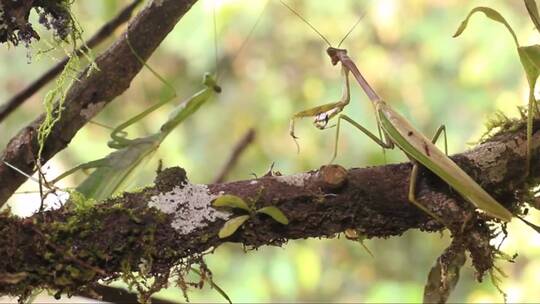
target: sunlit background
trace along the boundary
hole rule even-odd
[[[296,130],[301,148],[299,155],[288,133],[289,119],[295,112],[338,99],[341,94],[340,69],[331,64],[325,53],[326,43],[276,0],[200,0],[181,21],[149,60],[149,64],[174,86],[179,97],[130,129],[130,137],[144,136],[156,131],[176,104],[202,88],[201,81],[205,71],[215,72],[214,40],[217,40],[221,95],[204,106],[169,136],[154,156],[131,182],[131,188],[151,184],[159,159],[167,166],[182,166],[193,183],[210,183],[222,168],[236,143],[250,127],[256,128],[257,135],[227,179],[231,181],[264,174],[274,161],[274,170],[289,174],[315,169],[330,161],[335,131],[321,132],[313,127],[308,119],[298,121]],[[479,15],[474,17],[465,33],[457,39],[451,36],[472,7],[483,5],[498,9],[512,25],[522,45],[536,43],[538,36],[521,1],[391,0],[352,1],[289,0],[289,4],[313,24],[333,44],[337,44],[359,17],[364,18],[343,44],[376,91],[429,137],[443,123],[447,125],[450,153],[458,153],[472,146],[485,130],[484,123],[497,109],[512,117],[519,115],[516,107],[526,103],[527,86],[512,39],[504,27]],[[297,301],[344,302],[420,302],[429,267],[449,243],[448,233],[441,235],[410,231],[399,238],[369,240],[365,242],[374,255],[373,259],[359,244],[341,238],[291,241],[282,248],[266,247],[247,253],[237,244],[223,245],[206,258],[215,280],[235,302],[293,302]],[[515,263],[498,263],[508,276],[502,284],[510,302],[540,302],[537,285],[540,268],[540,236],[519,223],[512,223],[509,228],[510,236],[501,248],[508,254],[520,253]],[[64,54],[60,51],[37,56],[38,49],[47,47],[41,42],[28,51],[23,48],[0,48],[0,104],[5,101],[32,81]],[[142,70],[125,93],[93,119],[114,127],[171,93],[147,70]],[[111,151],[106,144],[111,131],[91,123],[80,130],[70,145],[46,165],[48,177],[53,177],[78,164],[103,157]],[[374,166],[384,162],[380,148],[356,130],[346,125],[341,133],[337,163],[347,167]],[[74,12],[88,37],[130,1],[75,1]],[[482,284],[474,282],[469,262],[450,301],[501,302],[503,298],[490,283],[488,276]],[[43,89],[0,125],[0,146],[4,147],[12,136],[43,111],[41,102],[47,90]],[[371,105],[361,90],[354,84],[352,91],[352,101],[345,112],[374,131],[376,127]],[[14,212],[30,215],[40,203],[38,194],[13,195],[10,202]],[[189,293],[193,302],[223,301],[220,294],[209,288]],[[60,187],[73,187],[86,177],[79,172],[63,180]],[[158,295],[176,301],[183,300],[180,290],[172,288]],[[389,162],[405,161],[403,154],[397,150],[386,153]],[[245,48],[238,52],[262,11],[260,22]],[[120,30],[96,50],[96,55],[121,34]],[[29,181],[19,191],[35,191],[38,184]],[[216,8],[217,34],[214,38],[212,12]],[[529,219],[538,223],[540,218],[534,213]]]

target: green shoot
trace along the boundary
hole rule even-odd
[[[527,78],[529,86],[527,118],[527,154],[525,168],[525,176],[529,176],[532,154],[532,142],[533,122],[536,117],[540,116],[540,112],[538,104],[534,96],[534,90],[540,71],[540,45],[521,46],[514,31],[510,25],[502,15],[494,9],[487,7],[476,7],[471,11],[463,21],[454,35],[454,37],[460,36],[466,28],[472,15],[478,12],[482,12],[487,17],[492,20],[503,24],[511,35],[515,43],[519,58]],[[539,20],[536,5],[533,1],[526,1],[527,7],[531,17],[535,26]]]

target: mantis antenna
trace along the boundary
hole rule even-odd
[[[342,44],[354,30],[363,18],[365,15],[365,13],[361,15],[356,22],[350,29],[339,43],[337,47],[338,49]]]
[[[267,8],[269,3],[269,0],[267,0],[263,8],[259,14],[253,26],[239,48],[236,52],[236,53],[230,62],[234,62],[246,47],[261,20],[263,15]]]
[[[234,63],[239,56],[247,46],[252,37],[252,36],[259,24],[265,11],[268,6],[270,0],[267,0],[263,8],[260,12],[254,24],[251,28],[247,36],[243,41],[241,45],[235,53],[230,62]],[[215,1],[214,3],[213,10],[214,17],[213,15],[214,21],[214,31],[215,49],[216,71],[216,82],[219,78],[218,65],[219,67],[218,58],[217,35],[216,12]]]
[[[329,47],[333,46],[331,44],[326,37],[319,32],[315,27],[302,16],[291,7],[282,0],[279,1],[294,14],[307,24],[310,28],[320,36],[328,45]]]
[[[308,21],[301,15],[291,7],[282,0],[280,0],[281,3],[305,23],[316,33],[327,43],[329,47],[333,47],[332,46],[328,39],[323,35]],[[339,43],[337,47],[338,49],[341,45],[348,37],[354,30],[366,14],[362,14],[355,23],[349,30]]]

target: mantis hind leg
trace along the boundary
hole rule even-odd
[[[409,187],[408,196],[408,200],[418,208],[422,210],[440,223],[445,226],[447,226],[443,220],[438,216],[436,215],[424,206],[416,199],[416,187],[420,165],[415,161],[411,160],[413,164],[412,171],[411,171]]]
[[[384,149],[394,149],[394,144],[385,136],[379,135],[384,138],[384,140],[380,138],[374,134],[345,114],[339,114],[336,129],[336,133],[335,137],[334,150],[332,158],[330,161],[331,164],[335,160],[338,150],[339,134],[341,121],[344,120],[351,124],[365,134],[371,139]]]
[[[436,132],[432,139],[432,143],[435,144],[442,133],[444,136],[444,150],[446,155],[448,155],[448,150],[447,137],[446,128],[444,124],[440,126],[439,127]]]
[[[383,140],[384,137],[381,126],[378,123],[377,127],[378,131],[379,139]],[[382,153],[383,153],[383,157],[384,165],[387,165],[386,149],[383,147],[381,147]]]
[[[435,219],[440,223],[445,226],[447,226],[442,219],[429,210],[419,202],[416,198],[416,187],[420,165],[415,161],[411,159],[413,165],[410,177],[408,196],[409,201],[417,207]],[[437,130],[432,140],[432,143],[436,143],[439,138],[441,134],[444,134],[444,142],[445,154],[448,155],[447,146],[447,138],[446,129],[445,125],[441,125]]]

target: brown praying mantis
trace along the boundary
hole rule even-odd
[[[344,77],[343,93],[339,101],[326,104],[296,113],[291,120],[290,127],[290,134],[296,142],[296,137],[294,133],[294,123],[297,118],[314,117],[314,125],[321,130],[327,128],[329,120],[337,116],[337,121],[334,151],[331,163],[335,158],[337,153],[340,125],[343,120],[348,122],[364,133],[384,149],[400,148],[411,161],[413,165],[410,177],[408,196],[410,202],[443,224],[444,222],[419,202],[416,198],[416,183],[419,171],[420,165],[424,166],[442,179],[468,201],[491,217],[507,222],[512,219],[513,214],[498,202],[444,153],[437,148],[435,142],[444,131],[446,151],[446,133],[444,125],[439,128],[431,141],[415,128],[379,96],[366,80],[354,62],[348,55],[346,49],[339,48],[344,40],[358,24],[360,20],[356,23],[341,41],[337,48],[333,47],[325,37],[313,26],[282,0],[280,0],[282,4],[301,19],[325,41],[329,46],[326,51],[331,60],[332,66],[340,63],[342,73]],[[350,72],[372,103],[376,114],[376,118],[380,136],[377,136],[346,115],[341,113],[350,101],[350,91],[349,76]]]

